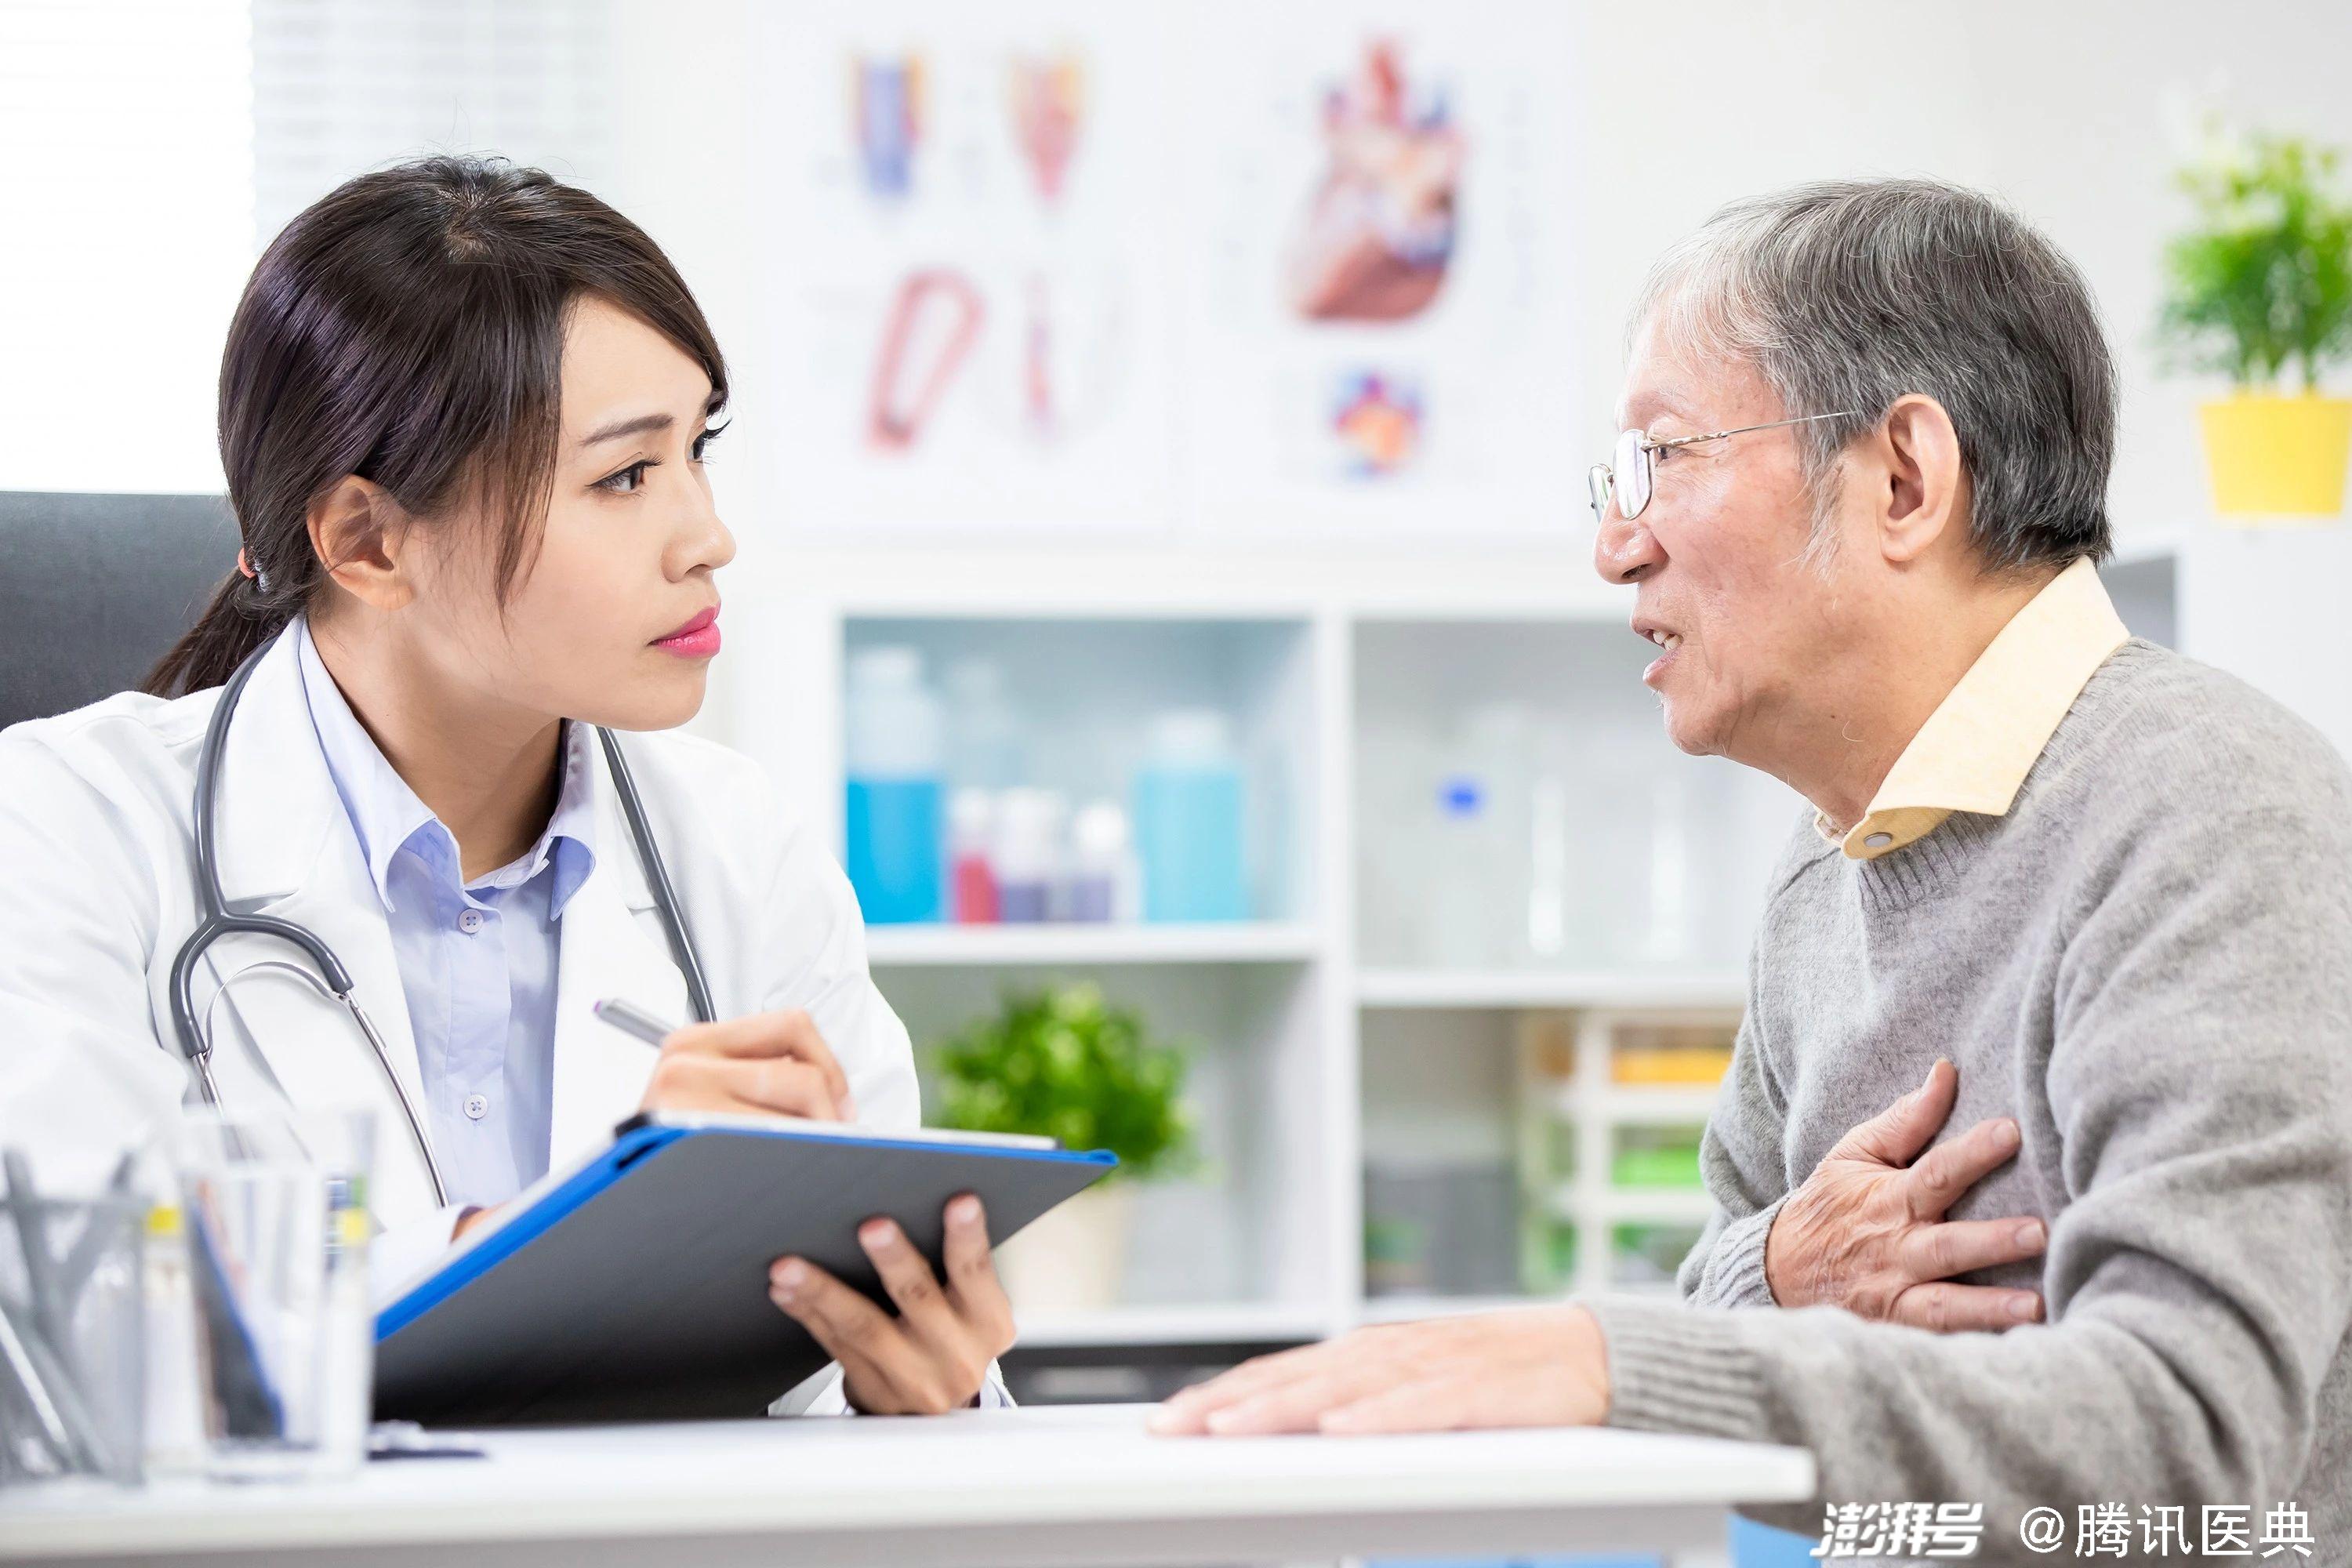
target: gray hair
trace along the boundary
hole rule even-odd
[[[2026,571],[2106,555],[2112,546],[2105,499],[2115,442],[2116,370],[2086,284],[2073,262],[2018,216],[1985,194],[1921,178],[1812,183],[1727,205],[1657,263],[1632,321],[1652,323],[1668,345],[1730,354],[1756,367],[1792,416],[1850,410],[1859,415],[1795,426],[1808,481],[1820,495],[1842,452],[1906,394],[1932,396],[1949,413],[1973,490],[1970,538],[1989,571]]]

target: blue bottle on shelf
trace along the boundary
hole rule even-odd
[[[1245,790],[1224,714],[1212,710],[1186,710],[1161,714],[1151,727],[1145,761],[1134,776],[1132,815],[1145,921],[1161,922],[1242,921],[1249,915],[1245,864]]]
[[[845,707],[846,768],[845,866],[868,924],[910,923],[940,920],[943,912],[945,798],[940,706],[924,682],[921,657],[913,647],[877,647],[856,653],[850,661]]]

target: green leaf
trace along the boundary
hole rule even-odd
[[[2226,374],[2242,387],[2275,384],[2293,367],[2305,388],[2315,387],[2323,369],[2352,358],[2352,202],[2342,194],[2338,152],[2295,138],[2257,133],[2227,155],[2180,170],[2175,181],[2192,208],[2195,225],[2166,245],[2163,258],[2165,291],[2158,317],[2158,335],[2173,367]]]
[[[1192,1158],[1193,1140],[1181,1098],[1188,1062],[1182,1048],[1151,1039],[1139,1013],[1108,1004],[1098,987],[1088,983],[1005,993],[995,1016],[974,1020],[933,1046],[929,1054],[939,1087],[935,1124],[950,1130],[1001,1133],[1044,1133],[1074,1149],[1106,1148],[1119,1157],[1123,1175],[1138,1178],[1175,1171]]]

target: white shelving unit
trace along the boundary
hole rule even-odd
[[[1528,1015],[1735,1015],[1744,1003],[1746,931],[1769,862],[1799,819],[1799,802],[1770,780],[1674,752],[1636,677],[1643,654],[1623,625],[1630,605],[1568,552],[1484,556],[1455,571],[1444,557],[1285,570],[1276,555],[1240,582],[1214,553],[963,544],[931,556],[913,546],[802,554],[730,638],[728,738],[764,761],[820,832],[840,844],[843,668],[848,652],[874,641],[911,642],[934,661],[979,651],[998,664],[1036,724],[1054,730],[1048,765],[1075,794],[1110,789],[1154,708],[1210,703],[1231,714],[1246,759],[1266,867],[1251,921],[1211,926],[875,927],[868,935],[875,976],[921,1047],[992,1006],[1004,986],[1085,977],[1144,1010],[1157,1030],[1194,1043],[1193,1096],[1205,1156],[1198,1176],[1141,1190],[1126,1303],[1100,1313],[1024,1321],[1030,1349],[1246,1345],[1314,1338],[1367,1323],[1524,1301],[1510,1286],[1366,1298],[1364,1203],[1367,1170],[1463,1163],[1514,1168],[1521,1124],[1517,1031]],[[1486,963],[1438,964],[1394,939],[1396,875],[1381,837],[1400,732],[1441,730],[1469,705],[1501,693],[1597,763],[1579,804],[1616,836],[1580,873],[1581,934],[1548,959],[1497,952]],[[1617,1192],[1607,1185],[1611,1129],[1703,1123],[1713,1090],[1618,1086],[1589,1047],[1556,1106],[1579,1130],[1577,1177],[1551,1197],[1580,1226],[1576,1285],[1610,1287],[1610,1228],[1620,1224],[1701,1225],[1707,1204],[1696,1191]],[[2120,564],[2150,604],[2168,597],[2163,554]],[[1664,860],[1695,868],[1685,889],[1625,885]],[[1624,827],[1628,797],[1653,817]]]
[[[877,967],[1066,967],[1113,964],[1195,964],[1306,963],[1317,957],[1319,934],[1315,925],[1300,921],[1199,925],[1084,924],[966,926],[878,926],[868,931],[869,961]]]
[[[1610,1126],[1673,1126],[1704,1122],[1710,1116],[1718,1096],[1717,1089],[1674,1086],[1652,1087],[1611,1087],[1598,1090],[1591,1096],[1603,1121]],[[1581,1106],[1572,1102],[1562,1109],[1571,1113]]]
[[[1738,1024],[1738,1003],[1727,1005],[1590,1008],[1563,1016],[1529,1015],[1521,1024],[1517,1060],[1521,1166],[1533,1172],[1567,1165],[1555,1184],[1538,1196],[1540,1213],[1528,1216],[1539,1236],[1554,1226],[1572,1226],[1577,1238],[1575,1265],[1563,1284],[1579,1290],[1619,1289],[1644,1282],[1626,1279],[1617,1232],[1627,1226],[1696,1233],[1714,1211],[1709,1194],[1697,1187],[1620,1185],[1613,1167],[1622,1136],[1703,1128],[1718,1097],[1719,1085],[1625,1082],[1619,1072],[1623,1027],[1644,1026],[1669,1030],[1689,1039],[1727,1043]],[[1573,1149],[1567,1162],[1558,1160],[1550,1145],[1564,1133]],[[1563,1050],[1572,1058],[1566,1074],[1557,1068]]]
[[[1737,971],[1601,972],[1474,971],[1371,969],[1359,973],[1357,994],[1363,1005],[1396,1009],[1491,1008],[1512,1011],[1628,1007],[1701,1008],[1742,1006],[1746,989],[1745,975]]]

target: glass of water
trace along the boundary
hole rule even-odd
[[[192,1113],[181,1123],[178,1150],[191,1285],[202,1331],[207,1473],[219,1479],[297,1479],[351,1474],[364,1461],[371,1400],[373,1331],[367,1278],[368,1184],[373,1158],[373,1118],[363,1111],[282,1111],[278,1113]]]

